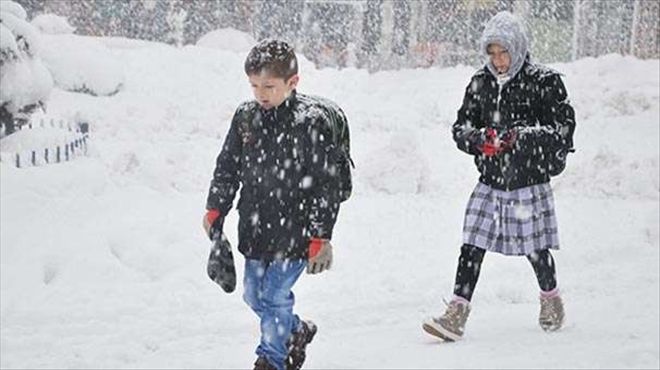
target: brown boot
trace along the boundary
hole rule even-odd
[[[447,306],[445,313],[441,316],[437,318],[430,318],[424,321],[423,328],[427,333],[440,338],[446,341],[456,341],[461,339],[464,333],[464,327],[470,312],[470,307],[469,302],[453,299]]]
[[[300,370],[306,358],[306,347],[313,339],[318,329],[316,325],[311,320],[306,321],[301,321],[301,325],[299,330],[292,334],[289,343],[289,354],[285,362],[286,370]]]
[[[277,370],[277,368],[268,362],[268,361],[265,357],[261,356],[259,356],[255,362],[254,365],[254,370]]]
[[[540,303],[539,324],[544,331],[549,332],[559,330],[563,324],[565,315],[563,302],[558,292],[551,296],[540,295]]]

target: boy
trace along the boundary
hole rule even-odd
[[[304,269],[313,274],[329,269],[332,262],[332,246],[330,242],[341,199],[338,174],[339,149],[333,140],[333,132],[324,101],[296,93],[296,86],[299,80],[297,59],[292,47],[283,41],[265,40],[251,50],[244,65],[255,99],[241,104],[235,113],[215,168],[209,191],[203,223],[207,233],[213,240],[221,235],[224,218],[230,209],[238,188],[242,185],[238,204],[239,220],[239,250],[245,257],[244,284],[244,300],[260,319],[261,339],[256,351],[255,369],[299,369],[304,362],[306,345],[312,341],[318,328],[310,321],[303,321],[293,313],[294,295],[291,289]],[[335,113],[345,118],[340,110]]]
[[[464,99],[453,127],[453,136],[459,149],[473,156],[481,177],[470,198],[465,215],[462,246],[455,278],[454,297],[441,317],[426,320],[422,326],[425,331],[446,341],[455,341],[461,339],[471,307],[470,301],[478,279],[482,261],[487,251],[510,255],[525,255],[533,267],[540,289],[540,305],[539,324],[545,332],[558,330],[564,322],[564,309],[557,285],[554,260],[549,249],[559,249],[557,225],[550,177],[557,175],[564,169],[566,153],[572,150],[572,137],[575,125],[573,108],[568,103],[566,90],[558,72],[530,62],[527,39],[522,25],[510,12],[500,12],[489,21],[482,36],[482,50],[489,58],[487,65],[475,74],[466,90]]]

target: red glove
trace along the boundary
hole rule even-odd
[[[485,133],[486,139],[484,143],[479,147],[480,150],[485,156],[489,157],[494,156],[500,153],[504,149],[501,147],[501,143],[497,135],[497,131],[492,128],[487,128]]]
[[[481,148],[482,153],[486,156],[489,157],[494,156],[498,154],[503,150],[500,146],[495,144],[491,142],[485,142]]]
[[[316,238],[312,238],[310,241],[308,254],[309,258],[314,258],[320,251],[323,245],[324,240],[322,239]]]
[[[207,235],[211,238],[213,238],[214,231],[216,231],[217,227],[215,224],[217,220],[221,217],[220,211],[216,209],[209,209],[203,218],[203,227]],[[220,230],[222,227],[220,224]]]
[[[328,239],[312,238],[309,244],[307,273],[312,274],[323,272],[325,270],[330,269],[332,262],[332,246]]]
[[[205,217],[209,225],[212,225],[219,216],[220,218],[220,211],[216,209],[210,209],[212,210],[208,210]]]
[[[514,129],[509,129],[502,135],[498,135],[498,132],[493,128],[487,128],[485,134],[485,141],[479,148],[484,155],[488,157],[495,156],[514,147],[517,136],[517,131]]]

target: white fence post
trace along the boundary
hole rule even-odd
[[[572,61],[577,60],[578,56],[578,40],[580,19],[581,5],[581,0],[575,0],[574,3],[573,25],[572,46]]]

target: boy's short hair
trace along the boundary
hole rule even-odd
[[[287,80],[298,73],[298,62],[293,47],[284,41],[267,39],[262,41],[251,49],[245,61],[244,67],[246,75],[258,74],[264,72],[270,74],[275,77]]]

